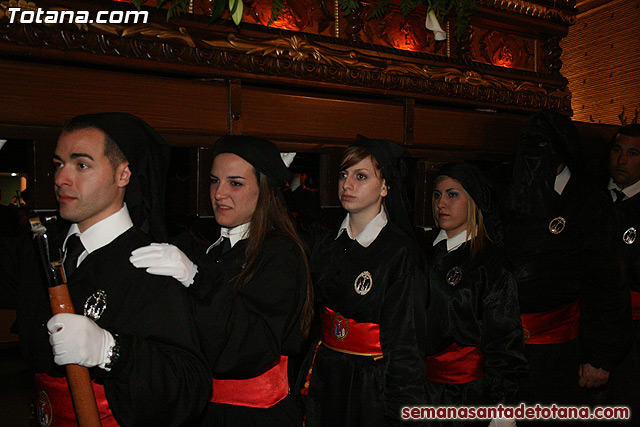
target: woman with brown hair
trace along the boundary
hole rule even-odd
[[[425,404],[424,391],[425,279],[422,270],[422,257],[412,237],[412,228],[408,213],[408,203],[403,184],[407,169],[404,158],[409,156],[404,148],[392,142],[359,137],[357,142],[345,151],[340,165],[338,193],[342,205],[348,213],[338,232],[327,235],[314,247],[310,265],[315,288],[317,311],[322,320],[322,340],[312,347],[298,387],[305,405],[306,426],[368,426],[403,425],[402,407]]]
[[[427,378],[426,389],[429,402],[435,406],[488,405],[513,402],[519,379],[525,375],[527,366],[523,351],[524,343],[518,307],[515,280],[498,245],[501,241],[499,216],[490,186],[476,167],[466,163],[445,165],[436,179],[432,199],[433,216],[441,230],[433,243],[434,250],[429,269],[430,296],[427,312],[427,331],[426,362]],[[514,420],[494,420],[491,425],[515,425]],[[458,425],[459,421],[446,425]]]
[[[290,174],[274,144],[264,139],[246,136],[224,136],[214,145],[214,159],[210,174],[210,195],[216,221],[221,227],[221,237],[208,248],[205,255],[194,264],[175,246],[163,244],[140,248],[132,253],[132,263],[150,273],[173,276],[189,289],[195,301],[196,320],[202,349],[210,364],[213,375],[212,397],[203,417],[201,426],[301,426],[302,419],[289,393],[288,357],[299,352],[312,316],[312,294],[306,257],[279,193]]]

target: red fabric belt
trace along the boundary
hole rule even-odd
[[[640,320],[640,292],[630,291],[631,293],[631,298],[632,314],[633,320]]]
[[[459,384],[472,382],[483,377],[483,373],[484,359],[482,351],[479,347],[464,347],[454,343],[436,355],[427,356],[425,360],[426,364],[426,376],[429,381],[443,383],[452,383]]]
[[[35,380],[36,390],[37,396],[36,419],[40,426],[47,427],[77,427],[77,422],[66,377],[59,378],[49,376],[43,373],[35,373]],[[103,427],[120,427],[114,418],[105,395],[104,386],[92,382],[94,392],[100,417],[101,423]]]
[[[348,319],[325,306],[322,315],[322,328],[323,344],[327,347],[333,350],[345,353],[363,356],[370,356],[377,360],[383,357],[380,340],[380,328],[378,324],[372,323],[359,323],[352,319]]]
[[[213,379],[213,393],[210,402],[259,408],[268,408],[275,405],[282,400],[288,395],[289,389],[287,369],[288,365],[288,356],[281,356],[279,361],[259,376],[252,378],[239,380],[233,379]]]
[[[579,301],[578,300],[547,312],[541,313],[522,314],[521,317],[526,344],[546,344],[561,343],[569,341],[577,337],[579,332],[579,321],[581,311]]]

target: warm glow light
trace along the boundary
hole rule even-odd
[[[11,173],[11,176],[14,177],[18,176],[18,173]]]
[[[391,46],[397,49],[419,52],[427,51],[430,41],[433,37],[432,33],[424,28],[424,17],[415,15],[410,15],[405,18],[399,13],[395,12],[387,15],[381,25],[382,31],[382,38]]]
[[[287,0],[287,6],[278,19],[270,24],[270,27],[296,31],[301,31],[308,27],[312,21],[311,12],[313,8],[313,3],[306,0]],[[272,9],[272,4],[271,0],[256,0],[251,6],[248,14],[254,21],[263,25],[267,26],[271,17]]]
[[[503,45],[493,53],[492,60],[493,65],[511,68],[515,66],[515,62],[514,57],[508,45]]]

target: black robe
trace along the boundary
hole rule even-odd
[[[518,305],[515,279],[501,251],[488,240],[472,262],[468,245],[463,245],[450,252],[437,252],[429,267],[430,298],[427,313],[427,355],[435,355],[454,343],[463,346],[480,347],[484,357],[484,377],[462,385],[427,381],[427,394],[430,404],[446,406],[459,405],[494,405],[500,403],[513,403],[518,383],[527,372],[527,362],[524,356],[524,341]],[[460,281],[455,286],[447,282],[447,275],[455,266],[462,270]]]
[[[306,298],[307,276],[304,258],[298,246],[289,237],[270,235],[265,239],[260,256],[251,279],[238,289],[234,279],[242,271],[245,261],[244,253],[247,246],[247,240],[241,240],[227,253],[221,255],[222,245],[214,248],[197,262],[198,270],[194,283],[188,288],[196,301],[196,320],[203,350],[215,377],[219,379],[245,379],[257,376],[279,359],[281,355],[292,356],[299,352],[302,344],[301,313]],[[209,403],[202,425],[238,426],[257,425],[301,425],[302,419],[292,399],[289,395],[284,400],[268,409],[264,409],[214,403]]]
[[[640,193],[632,197],[614,204],[618,217],[618,226],[614,236],[624,258],[626,279],[632,291],[640,292]],[[609,405],[625,405],[631,408],[632,419],[623,425],[638,425],[640,418],[640,320],[633,320],[633,350],[618,367],[614,368],[611,377]],[[630,239],[631,228],[635,228],[636,238]],[[625,234],[628,243],[625,242]]]
[[[609,370],[622,359],[628,350],[630,342],[629,290],[622,279],[622,270],[615,233],[616,222],[610,196],[592,181],[573,173],[561,195],[555,194],[551,212],[546,216],[538,217],[510,212],[506,214],[505,252],[513,262],[521,314],[545,312],[556,309],[579,299],[581,309],[579,338],[566,343],[525,345],[530,365],[530,375],[523,385],[523,398],[534,399],[538,402],[574,402],[580,390],[577,384],[579,363],[588,363],[595,367]],[[566,220],[565,228],[557,235],[549,231],[550,221],[560,216]]]
[[[615,235],[615,240],[619,247],[624,257],[625,271],[626,277],[630,286],[630,289],[636,292],[640,292],[640,194],[637,194],[632,197],[614,205],[618,215],[618,226]],[[635,228],[636,232],[636,237],[633,241],[629,240],[632,243],[625,243],[624,236],[631,228]]]
[[[68,286],[76,314],[83,314],[86,300],[99,289],[106,292],[106,309],[96,323],[113,334],[118,334],[121,347],[120,360],[110,372],[94,367],[90,372],[93,380],[104,385],[107,399],[117,421],[121,426],[148,426],[153,425],[174,426],[183,425],[200,414],[211,392],[211,374],[200,350],[188,296],[182,287],[172,278],[147,274],[144,269],[137,269],[128,261],[131,251],[152,241],[137,229],[132,227],[109,244],[91,253],[68,278]],[[41,265],[31,241],[21,244],[22,265],[18,306],[18,324],[23,353],[35,371],[57,377],[65,376],[64,368],[54,363],[46,325],[51,313]]]
[[[302,377],[299,383],[303,384],[310,367],[312,371],[309,381],[308,395],[305,399],[307,426],[366,426],[403,425],[400,415],[402,406],[425,405],[424,382],[425,374],[424,361],[426,290],[426,279],[422,271],[423,260],[415,243],[395,223],[389,222],[369,247],[364,247],[343,232],[337,240],[335,234],[328,234],[314,249],[311,261],[311,270],[315,288],[317,316],[325,306],[356,322],[379,324],[383,358],[376,361],[371,356],[358,356],[332,350],[322,345],[312,346],[308,359],[308,367],[301,372]],[[354,281],[363,271],[368,271],[372,278],[371,290],[363,296],[354,290]]]

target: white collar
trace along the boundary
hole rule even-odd
[[[361,246],[368,247],[376,239],[380,232],[386,225],[388,222],[388,218],[385,207],[382,205],[380,211],[365,227],[358,235],[355,239]],[[341,225],[340,229],[336,237],[336,240],[345,230],[350,239],[354,239],[351,232],[350,225],[350,214],[347,214]]]
[[[571,176],[571,172],[567,166],[565,166],[561,172],[561,173],[557,175],[555,180],[554,187],[555,191],[559,194],[561,195],[569,180]]]
[[[221,244],[224,238],[229,238],[230,244],[232,248],[238,241],[248,238],[250,226],[250,222],[234,227],[230,229],[222,226],[220,232],[220,236],[206,251],[207,254],[213,248]]]
[[[63,249],[66,254],[66,242],[70,235],[78,234],[85,250],[78,258],[78,265],[91,253],[109,244],[114,240],[133,226],[126,204],[124,204],[122,208],[117,212],[106,218],[94,224],[81,233],[77,224],[73,223],[69,229],[63,245]]]
[[[634,196],[640,192],[640,180],[635,183],[634,184],[623,189],[620,189],[618,185],[614,183],[612,178],[610,178],[609,183],[607,188],[610,190],[616,190],[621,191],[625,194],[626,198],[630,198]],[[612,197],[615,202],[614,192],[610,191]]]
[[[446,239],[447,243],[447,252],[451,252],[452,250],[456,249],[470,239],[467,238],[467,232],[468,231],[464,230],[451,238],[448,238],[445,230],[441,229],[438,235],[434,241],[432,246],[436,246],[441,241]]]

